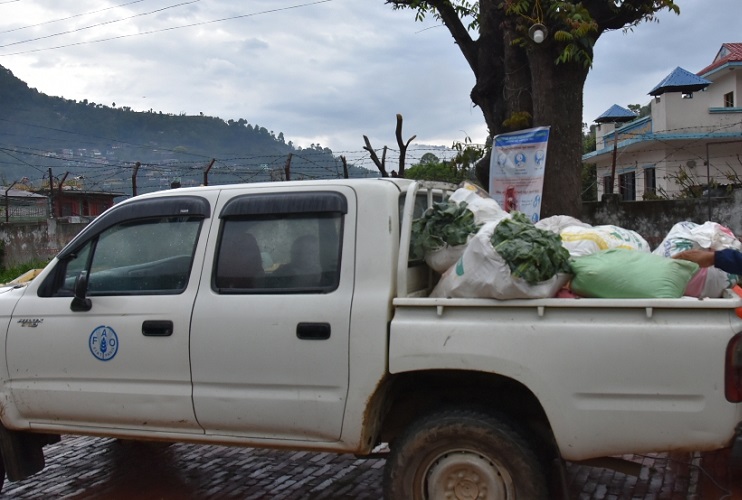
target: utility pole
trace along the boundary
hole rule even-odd
[[[48,170],[49,178],[49,193],[50,207],[50,211],[52,218],[56,218],[56,212],[54,199],[53,188],[54,190],[53,181],[52,169],[50,166]]]

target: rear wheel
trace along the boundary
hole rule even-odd
[[[436,413],[422,419],[412,426],[391,448],[385,471],[385,497],[389,500],[436,500],[440,499],[463,500],[485,499],[492,500],[538,500],[547,498],[545,475],[535,454],[515,426],[502,417],[476,411],[450,410]]]

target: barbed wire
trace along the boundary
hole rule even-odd
[[[214,155],[165,147],[158,144],[140,144],[123,140],[1,118],[0,121],[36,128],[39,132],[33,136],[3,132],[5,139],[0,146],[0,165],[10,167],[16,163],[36,170],[36,175],[30,175],[34,182],[41,182],[46,178],[48,169],[70,169],[83,176],[87,185],[122,184],[121,177],[132,172],[137,162],[119,157],[124,152],[128,158],[139,156],[148,158],[138,164],[142,174],[140,185],[165,185],[168,178],[188,178],[191,183],[196,176],[202,176],[209,160],[214,160],[211,174],[223,179],[231,178],[238,182],[249,182],[276,174],[271,173],[282,169],[290,152],[295,160],[293,174],[304,178],[339,177],[341,171],[339,157],[344,156],[350,165],[375,176],[379,174],[367,150],[333,151],[320,145],[273,154],[240,154]],[[742,121],[702,129],[697,127],[685,127],[664,131],[660,134],[637,131],[619,132],[619,141],[647,138],[641,154],[662,153],[659,159],[652,160],[652,164],[639,165],[637,160],[624,161],[634,153],[630,149],[622,148],[616,166],[618,175],[635,171],[640,179],[645,168],[653,168],[657,179],[667,181],[681,168],[691,162],[706,161],[697,149],[715,135],[742,128]],[[709,157],[708,171],[716,179],[728,177],[729,171],[742,170],[742,162],[739,156],[718,153]],[[449,159],[456,154],[455,150],[438,146],[412,146],[406,153],[408,167],[420,163],[429,153]],[[46,141],[62,146],[89,146],[92,151],[103,149],[99,158],[90,151],[83,155],[80,147],[60,147],[53,149],[14,144],[17,135],[38,143]],[[387,166],[397,165],[401,151],[393,147],[381,147],[376,152],[386,149]],[[186,156],[191,158],[168,158],[161,161],[150,159],[154,151],[172,156]],[[603,177],[599,173],[585,190],[599,188]],[[680,141],[669,139],[667,135],[682,135],[691,132],[695,135],[691,138]],[[117,144],[121,152],[100,145],[100,141]],[[694,172],[691,175],[701,179],[705,173]],[[67,140],[58,136],[59,132],[69,136]],[[611,148],[605,147],[601,151],[606,152]]]

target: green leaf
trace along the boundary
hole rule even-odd
[[[521,278],[531,285],[547,280],[557,274],[571,272],[569,252],[562,246],[560,237],[554,233],[536,228],[524,214],[519,212],[513,212],[510,219],[506,219],[499,223],[495,229],[491,241],[495,250],[508,265],[513,275]]]
[[[466,202],[458,203],[446,201],[434,203],[432,207],[428,208],[421,218],[414,220],[412,224],[412,258],[423,258],[426,252],[436,250],[446,245],[453,246],[464,245],[468,240],[469,236],[476,233],[480,226],[475,223],[473,211],[468,210]]]

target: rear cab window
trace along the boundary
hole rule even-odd
[[[322,192],[254,194],[238,196],[228,202],[219,215],[221,223],[211,288],[221,294],[250,293],[330,293],[339,286],[344,215],[348,212],[347,200],[342,194],[330,191]]]

